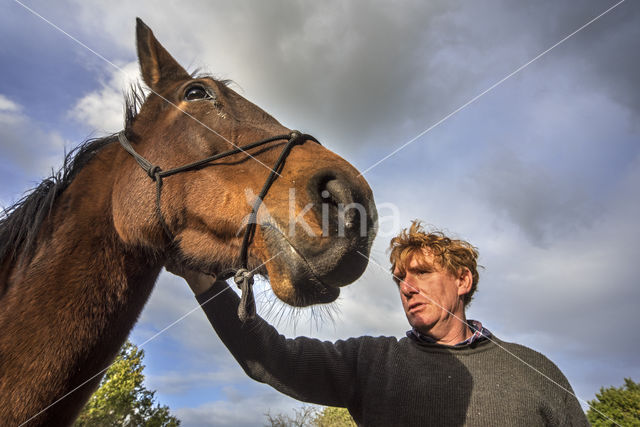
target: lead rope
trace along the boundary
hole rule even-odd
[[[256,307],[253,290],[254,278],[253,280],[254,273],[244,268],[239,268],[234,275],[234,281],[241,291],[241,298],[237,312],[239,320],[243,323],[254,319],[256,315]]]
[[[158,166],[153,164],[137,153],[126,137],[123,130],[118,135],[118,139],[123,148],[132,156],[152,180],[156,182],[156,212],[162,227],[170,242],[170,246],[174,245],[175,239],[168,226],[161,211],[161,194],[163,178],[185,171],[196,169],[215,160],[234,154],[277,140],[288,139],[252,207],[243,239],[239,258],[241,267],[235,270],[234,281],[241,291],[241,299],[238,309],[238,317],[243,322],[253,320],[256,315],[256,306],[253,292],[254,272],[248,269],[248,248],[254,236],[257,220],[257,212],[270,187],[277,178],[292,147],[297,144],[309,140],[320,144],[313,136],[295,130],[286,135],[280,135],[268,138],[209,157],[183,166],[164,171]]]
[[[254,272],[248,270],[248,248],[253,238],[257,222],[257,216],[258,210],[262,202],[268,191],[282,169],[285,161],[292,147],[308,136],[296,131],[292,131],[289,135],[290,139],[282,150],[277,160],[254,203],[244,235],[240,253],[241,268],[237,270],[234,279],[237,286],[241,289],[242,295],[238,311],[238,317],[243,322],[254,319],[256,314],[256,310],[252,287],[254,282],[253,278]],[[317,142],[312,136],[311,139]]]

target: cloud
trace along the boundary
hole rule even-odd
[[[589,224],[598,213],[597,203],[585,194],[580,194],[571,181],[567,181],[558,176],[553,176],[545,169],[524,164],[514,153],[504,152],[483,167],[473,178],[474,187],[484,196],[481,202],[489,204],[495,216],[492,220],[498,222],[511,221],[519,226],[526,236],[537,245],[546,245],[549,239],[555,239],[574,233],[579,229]]]
[[[20,106],[6,97],[4,95],[0,94],[0,113],[4,114],[11,113],[16,113],[20,110]]]
[[[252,427],[266,422],[266,412],[273,415],[282,414],[292,415],[292,403],[296,408],[303,405],[294,403],[290,399],[283,395],[270,391],[264,386],[258,386],[256,392],[248,393],[244,390],[239,390],[234,387],[225,388],[227,399],[213,401],[194,408],[181,408],[174,411],[184,425],[193,426],[217,426]]]
[[[106,134],[117,132],[123,128],[124,124],[124,96],[131,86],[139,80],[139,70],[137,62],[133,62],[122,66],[118,69],[114,69],[109,75],[109,80],[102,83],[100,89],[87,94],[77,102],[68,115],[79,122],[84,123],[91,128]]]
[[[635,120],[627,109],[600,91],[574,86],[571,76],[549,74],[547,82],[525,76],[525,86],[508,95],[506,100],[500,96],[493,102],[512,103],[512,109],[497,118],[490,118],[482,123],[474,123],[475,119],[472,114],[470,122],[478,131],[475,144],[482,149],[473,152],[476,160],[466,159],[467,174],[462,180],[465,190],[478,204],[490,207],[493,217],[490,221],[497,223],[509,221],[517,225],[521,232],[534,244],[543,246],[554,240],[563,238],[593,224],[605,214],[611,192],[617,188],[626,173],[634,167],[632,161],[640,153],[637,146],[629,136]],[[549,87],[563,89],[550,91]],[[513,103],[513,99],[523,100]]]
[[[24,191],[37,184],[36,179],[40,177],[49,176],[55,165],[62,165],[62,158],[61,153],[65,146],[65,141],[57,131],[46,131],[36,122],[24,113],[21,105],[1,94],[0,95],[0,155],[3,160],[0,166],[0,177],[5,182],[23,182],[24,186],[20,188],[3,186],[0,195],[0,200],[9,205],[14,201],[16,192]]]
[[[588,31],[575,40],[574,44],[578,44],[581,48],[567,50],[565,58],[566,63],[575,63],[573,69],[581,76],[580,81],[587,87],[598,87],[603,89],[611,99],[632,111],[636,118],[640,113],[640,93],[635,90],[629,90],[630,87],[637,87],[640,83],[640,77],[637,71],[640,67],[640,57],[628,53],[640,50],[640,28],[637,24],[640,17],[640,8],[637,3],[625,3],[597,23]],[[595,2],[596,7],[602,7],[601,2]]]
[[[217,337],[199,306],[197,301],[184,280],[168,273],[162,273],[146,307],[139,320],[133,333],[136,342],[140,343],[151,340],[145,347],[155,348],[164,345],[171,345],[184,350],[181,355],[186,364],[193,364],[200,367],[207,366],[211,363],[217,363],[227,361],[229,357],[227,350]]]
[[[523,318],[522,322],[536,320],[537,329],[548,333],[565,335],[568,341],[587,342],[589,336],[598,335],[601,341],[611,343],[601,347],[601,352],[608,352],[614,342],[618,351],[628,351],[638,346],[634,343],[627,343],[622,338],[631,331],[633,323],[633,303],[640,295],[640,288],[628,285],[634,282],[634,271],[627,267],[640,250],[637,218],[640,213],[640,200],[629,197],[640,182],[640,175],[637,170],[640,160],[640,156],[635,159],[636,171],[630,172],[612,197],[605,216],[590,226],[562,237],[546,250],[520,246],[520,252],[515,259],[504,260],[498,267],[502,277],[498,279],[502,286],[497,294],[502,298],[522,301],[522,306],[516,304],[507,309],[506,318],[516,319]],[[519,319],[509,325],[517,330]],[[503,247],[500,252],[509,253],[510,247]],[[544,310],[545,316],[540,317],[540,310]],[[612,330],[610,322],[618,326]]]
[[[202,389],[211,387],[214,383],[217,387],[221,384],[238,382],[246,379],[246,374],[232,361],[228,361],[233,363],[231,370],[227,365],[218,366],[219,369],[214,371],[203,371],[199,370],[194,372],[174,371],[165,372],[161,375],[148,375],[145,380],[151,390],[161,390],[163,395],[174,394],[183,394],[194,389]]]

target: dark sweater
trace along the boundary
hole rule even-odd
[[[359,425],[374,426],[415,426],[419,425],[452,426],[460,425],[489,426],[588,425],[586,418],[567,380],[557,367],[546,357],[524,346],[500,341],[496,338],[458,347],[419,343],[407,338],[362,336],[332,343],[304,337],[288,339],[259,317],[244,324],[237,317],[238,296],[230,290],[205,303],[228,285],[224,282],[216,282],[212,288],[197,297],[216,332],[249,376],[301,401],[330,406],[346,407]]]

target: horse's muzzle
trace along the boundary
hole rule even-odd
[[[311,204],[308,215],[314,215],[316,228],[311,233],[301,225],[292,227],[290,223],[288,231],[272,222],[261,224],[261,229],[269,250],[273,254],[278,253],[291,285],[294,289],[295,298],[285,302],[298,306],[332,302],[338,297],[340,287],[351,283],[361,276],[367,266],[369,253],[377,230],[377,213],[371,192],[368,186],[333,170],[325,170],[315,173],[307,185],[308,199]]]

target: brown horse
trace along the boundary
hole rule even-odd
[[[169,258],[193,269],[213,273],[238,265],[238,254],[251,206],[246,196],[258,194],[286,141],[275,141],[163,179],[160,200],[156,201],[156,184],[118,142],[116,135],[86,142],[67,158],[64,168],[6,211],[0,223],[0,425],[66,425],[71,423],[100,380],[100,375],[84,383],[109,365],[135,323],[164,264]],[[340,287],[353,281],[365,270],[366,260],[358,252],[368,255],[375,230],[376,213],[370,188],[349,163],[307,138],[294,146],[263,201],[248,256],[249,267],[269,277],[276,296],[295,307],[336,300]],[[149,27],[137,20],[137,48],[142,76],[151,93],[144,99],[137,90],[129,98],[124,132],[137,153],[162,168],[176,167],[265,138],[291,132],[268,114],[211,76],[190,76],[157,41]],[[358,206],[357,214],[344,214],[344,206]]]

